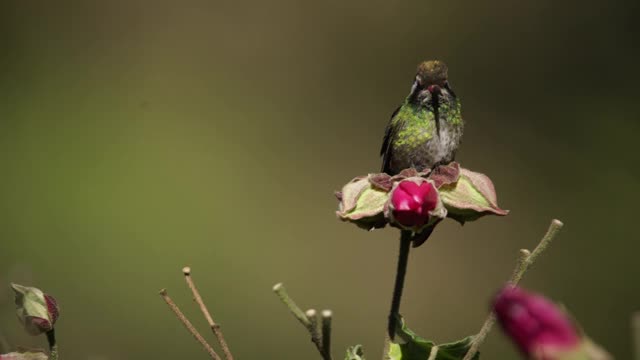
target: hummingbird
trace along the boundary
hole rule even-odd
[[[448,68],[444,62],[436,60],[431,60],[420,63],[409,94],[392,115],[386,129],[381,151],[382,163],[382,172],[394,175],[407,168],[414,168],[419,171],[431,170],[442,164],[447,164],[454,160],[456,151],[460,145],[464,124],[461,115],[461,103],[448,82]],[[429,238],[435,227],[435,224],[412,236],[413,247],[418,247]]]
[[[444,62],[436,60],[431,60],[420,63],[410,92],[402,104],[395,110],[387,126],[381,150],[382,164],[382,171],[390,175],[394,175],[407,168],[414,168],[419,171],[430,170],[441,164],[447,164],[454,160],[456,151],[460,145],[464,124],[461,115],[461,103],[448,82],[448,68]]]

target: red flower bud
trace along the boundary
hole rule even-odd
[[[393,223],[398,226],[405,229],[409,229],[417,232],[430,222],[432,214],[442,219],[447,213],[441,205],[437,191],[432,182],[420,177],[412,177],[398,182],[390,194],[389,207],[389,212]],[[439,213],[444,212],[444,214]]]
[[[493,305],[496,316],[504,331],[529,358],[540,360],[551,360],[560,359],[561,354],[574,350],[580,346],[581,339],[572,323],[564,313],[553,303],[541,295],[529,293],[517,287],[507,286],[497,295]]]

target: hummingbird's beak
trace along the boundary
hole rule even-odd
[[[428,86],[427,90],[433,95],[440,94],[441,90],[441,87],[437,85],[433,84],[433,85]]]

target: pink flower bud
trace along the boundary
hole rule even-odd
[[[28,333],[35,336],[52,330],[55,323],[59,315],[59,309],[55,300],[52,296],[44,293],[39,289],[32,287],[28,287],[15,284],[10,284],[15,293],[15,300],[18,318],[25,328]]]
[[[553,303],[541,295],[529,293],[517,287],[507,286],[497,296],[493,305],[496,316],[504,331],[529,358],[540,360],[552,360],[561,359],[560,355],[576,349],[580,346],[581,339],[578,335],[574,326],[567,316]]]
[[[439,218],[446,216],[446,211],[441,205],[437,191],[432,182],[420,177],[412,177],[398,182],[390,194],[389,207],[390,216],[394,224],[402,228],[412,230],[417,232],[430,222],[432,216],[437,209],[441,209],[444,214],[437,214]]]

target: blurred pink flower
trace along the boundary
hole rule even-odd
[[[565,314],[553,303],[541,295],[530,293],[513,286],[507,286],[501,290],[495,299],[493,307],[498,320],[506,334],[513,340],[523,353],[532,359],[543,360],[552,360],[559,359],[562,354],[580,347],[581,339],[572,323]]]

